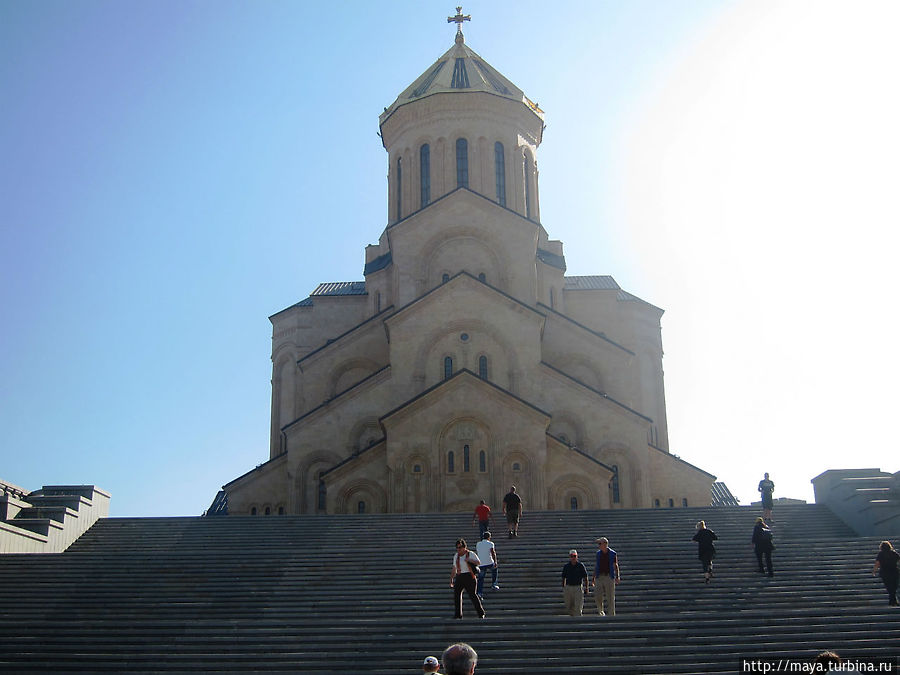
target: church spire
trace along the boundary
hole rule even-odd
[[[462,7],[460,6],[456,6],[457,13],[455,16],[447,17],[447,23],[457,23],[457,30],[455,40],[458,44],[464,42],[464,37],[461,28],[462,23],[465,21],[471,21],[471,15],[463,15],[461,11]]]

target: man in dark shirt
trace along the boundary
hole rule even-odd
[[[583,611],[584,595],[587,588],[587,572],[583,563],[579,562],[577,550],[571,549],[569,553],[569,562],[563,567],[561,576],[564,593],[564,600],[567,611],[571,616],[581,616]]]
[[[774,482],[769,479],[769,473],[764,473],[764,479],[759,482],[758,489],[762,496],[763,518],[767,522],[772,522],[772,517]]]
[[[510,491],[503,499],[503,511],[506,516],[508,525],[509,538],[513,538],[518,536],[517,534],[519,519],[523,510],[523,503],[521,498],[516,492],[516,486],[511,486]]]
[[[595,540],[599,547],[596,553],[595,569],[591,581],[595,588],[595,599],[599,616],[607,615],[615,616],[616,612],[615,603],[615,597],[616,585],[620,583],[620,573],[616,551],[608,547],[608,538],[602,537]],[[604,611],[604,599],[606,604],[606,611]]]

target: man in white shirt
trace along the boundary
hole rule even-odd
[[[454,591],[454,603],[455,613],[454,618],[462,620],[462,592],[467,592],[479,617],[483,619],[485,614],[483,606],[480,599],[476,593],[476,572],[481,562],[477,555],[468,549],[465,539],[457,539],[456,544],[456,553],[454,554],[451,572],[450,584]]]
[[[498,563],[495,549],[495,545],[491,540],[491,532],[485,531],[481,540],[476,546],[476,553],[481,562],[478,575],[476,593],[479,597],[483,599],[483,592],[484,578],[488,569],[492,571],[492,590],[499,590],[499,585],[497,584],[498,572]]]

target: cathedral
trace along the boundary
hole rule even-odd
[[[472,511],[482,498],[495,508],[513,484],[530,510],[551,510],[709,506],[714,476],[678,458],[669,451],[663,376],[660,319],[664,311],[621,288],[611,276],[567,276],[563,243],[551,237],[541,222],[537,155],[544,128],[544,111],[465,43],[459,9],[454,45],[410,84],[380,116],[380,135],[388,157],[388,219],[377,243],[365,247],[364,280],[321,283],[307,298],[273,315],[271,437],[268,461],[225,485],[229,515]]]

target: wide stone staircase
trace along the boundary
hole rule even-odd
[[[486,620],[478,620],[467,599],[463,621],[453,620],[449,575],[455,538],[465,536],[473,545],[478,533],[468,514],[101,519],[63,554],[52,556],[0,555],[3,610],[0,620],[0,672],[188,672],[417,673],[425,654],[438,655],[452,641],[470,642],[479,654],[478,674],[599,672],[630,673],[739,673],[740,657],[808,659],[827,648],[847,657],[900,657],[900,610],[889,608],[883,585],[871,572],[880,538],[859,538],[823,506],[799,505],[776,509],[775,578],[759,575],[749,540],[757,510],[746,507],[525,513],[517,539],[508,539],[502,522],[495,527],[501,591],[485,591]],[[617,592],[617,617],[597,617],[592,594],[586,599],[584,617],[564,616],[559,575],[569,548],[576,547],[591,571],[597,536],[607,536],[620,557],[622,581]],[[705,585],[692,536],[698,519],[703,519],[720,535],[714,580]]]

